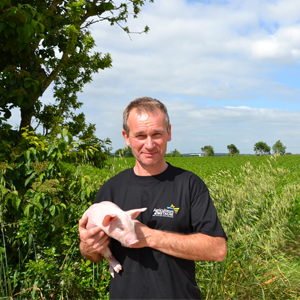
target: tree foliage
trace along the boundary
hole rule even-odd
[[[126,146],[128,147],[124,147],[123,149],[119,149],[115,151],[115,155],[113,156],[118,157],[133,157],[133,155],[132,150],[130,146]]]
[[[176,148],[175,150],[168,152],[170,153],[165,154],[166,157],[183,157],[183,156]]]
[[[83,259],[79,251],[78,242],[78,221],[87,207],[91,205],[101,183],[98,177],[95,182],[92,176],[80,173],[78,168],[73,164],[66,163],[70,158],[81,157],[87,160],[98,151],[92,146],[88,146],[84,149],[80,148],[80,141],[75,141],[67,129],[62,129],[56,137],[51,139],[37,134],[25,128],[21,142],[16,146],[11,148],[10,155],[6,157],[7,161],[0,161],[0,226],[1,232],[0,263],[1,267],[0,278],[0,295],[5,298],[14,298],[12,294],[34,287],[40,287],[46,299],[85,299],[106,298],[109,273],[103,272],[93,284],[93,269],[90,262]],[[30,299],[38,298],[31,295]]]
[[[201,151],[205,153],[205,156],[214,156],[214,150],[212,146],[208,145],[204,146],[202,149],[201,147]]]
[[[264,142],[260,141],[261,142],[257,142],[254,146],[254,150],[256,153],[257,155],[258,151],[262,157],[263,154],[270,154],[270,152],[271,148]]]
[[[286,150],[286,145],[285,147],[279,139],[272,147],[274,153],[277,154],[281,154],[281,155],[285,154]]]
[[[117,23],[128,33],[128,27],[123,27],[119,24],[126,22],[131,12],[136,19],[145,1],[139,0],[133,0],[122,2],[95,0],[91,1],[87,0],[2,0],[0,5],[0,123],[9,119],[13,108],[19,108],[21,117],[20,129],[31,125],[32,117],[43,126],[46,133],[53,129],[53,124],[66,125],[75,133],[84,130],[86,126],[82,115],[76,116],[73,112],[83,104],[77,101],[77,93],[82,91],[84,85],[92,80],[92,74],[99,71],[112,66],[112,60],[109,54],[103,54],[99,52],[92,52],[95,42],[90,32],[91,25],[100,21],[107,21],[112,25]],[[52,82],[54,86],[54,92],[55,104],[43,105],[40,98]],[[146,25],[145,32],[149,29]]]
[[[227,145],[227,149],[229,150],[229,154],[227,155],[231,156],[234,156],[239,155],[239,151],[235,145],[233,144],[229,144],[231,145]]]

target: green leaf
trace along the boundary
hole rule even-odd
[[[43,211],[43,207],[40,202],[36,202],[35,205],[36,207],[40,212]]]
[[[114,5],[111,3],[101,3],[101,5],[100,5],[102,9],[107,11],[112,10],[114,9]]]
[[[51,215],[54,216],[55,215],[55,211],[56,209],[55,205],[52,205],[49,210]]]
[[[51,170],[54,166],[55,165],[54,162],[50,162],[48,166],[48,170]]]
[[[41,199],[40,202],[44,209],[45,208],[48,206],[48,203],[47,199]]]
[[[32,169],[30,169],[26,171],[25,175],[27,176],[33,173],[35,171]]]
[[[67,208],[65,204],[63,203],[61,203],[60,206],[64,209],[66,209]]]
[[[85,191],[81,191],[80,194],[80,200],[82,200],[82,202],[85,198],[85,193],[86,195]]]
[[[61,139],[58,144],[58,149],[62,152],[64,152],[66,150],[67,146],[67,145],[66,141],[65,141]]]
[[[32,206],[32,204],[28,203],[30,204],[27,204],[24,210],[24,215],[27,217],[31,216],[30,215],[30,209]]]
[[[25,158],[27,161],[30,160],[30,151],[28,150],[27,149],[24,153]]]
[[[17,197],[13,197],[12,202],[13,207],[17,210],[18,210],[21,202],[21,198]]]
[[[24,187],[25,186],[26,187],[29,182],[35,177],[37,173],[35,172],[33,173],[32,173],[30,177],[26,179]]]
[[[88,198],[90,197],[90,189],[89,185],[86,189],[86,193]]]
[[[49,156],[51,154],[56,147],[55,143],[52,143],[49,147],[47,153]]]
[[[41,183],[44,177],[45,177],[45,173],[41,173],[39,176],[39,180]]]
[[[76,181],[72,181],[70,185],[69,186],[69,190],[71,190],[73,186],[78,182]]]
[[[27,24],[24,26],[24,31],[25,37],[30,38],[33,33],[33,27],[31,25]]]
[[[30,159],[26,161],[28,162],[25,163],[26,172],[28,172],[32,169],[30,167],[31,161]]]
[[[30,248],[32,247],[33,239],[33,235],[30,233],[29,232],[28,239],[28,244]]]
[[[66,127],[61,134],[62,138],[64,139],[68,132],[68,130]]]

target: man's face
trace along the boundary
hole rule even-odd
[[[170,124],[167,132],[165,114],[158,109],[154,114],[143,113],[140,115],[136,114],[136,109],[133,109],[130,113],[127,121],[129,128],[129,137],[124,130],[122,132],[127,146],[131,146],[133,154],[137,161],[137,163],[143,166],[151,166],[159,168],[164,163],[164,157],[167,147],[167,142],[171,140],[171,126]]]

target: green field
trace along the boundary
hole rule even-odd
[[[257,167],[261,164],[266,163],[272,156],[233,156],[235,157],[223,156],[219,157],[166,157],[166,161],[171,163],[173,165],[190,171],[201,177],[205,182],[209,181],[209,178],[220,171],[229,171],[236,175],[241,171],[241,167],[250,162],[252,166]],[[294,184],[300,183],[300,155],[286,155],[276,157],[276,163],[279,168],[285,168],[291,172],[286,175],[286,180]],[[116,168],[115,171],[118,172],[126,167],[132,167],[135,161],[134,158],[122,158],[122,163],[117,159],[111,159],[112,165]]]
[[[250,162],[252,166],[257,167],[261,164],[265,163],[270,160],[270,156],[238,156],[234,157],[225,156],[221,157],[204,157],[170,158],[166,158],[166,160],[175,166],[183,168],[189,170],[193,172],[199,176],[204,180],[209,180],[209,177],[221,171],[229,170],[234,174],[238,174],[241,170],[241,166],[245,166],[247,162]],[[276,162],[278,167],[287,169],[291,172],[288,176],[290,180],[294,181],[296,184],[297,175],[300,175],[300,155],[295,155],[291,156],[282,156],[276,157]],[[298,182],[300,177],[298,177]]]
[[[299,251],[300,241],[300,183],[300,156],[239,156],[237,157],[190,157],[166,158],[172,165],[189,170],[200,176],[207,184],[225,230],[229,238],[228,243],[228,255],[222,263],[197,262],[197,277],[202,295],[206,295],[206,299],[300,299],[300,255]],[[134,159],[124,159],[122,165],[129,167],[133,166]],[[114,160],[116,171],[120,165],[120,161]]]
[[[196,262],[196,278],[204,299],[300,299],[300,182],[300,155],[282,156],[193,157],[166,158],[172,165],[192,171],[204,180],[209,189],[220,219],[228,237],[228,252],[224,262]],[[2,236],[0,247],[0,299],[41,299],[43,295],[47,299],[105,299],[109,297],[108,285],[110,276],[107,262],[96,264],[82,258],[79,251],[78,221],[84,211],[92,202],[99,187],[108,179],[121,171],[134,165],[134,158],[111,158],[104,169],[98,169],[90,165],[78,165],[62,163],[59,174],[53,172],[53,165],[35,162],[27,173],[28,190],[22,199],[16,198],[17,194],[2,177],[0,184],[1,191],[0,214],[0,221]],[[20,165],[0,164],[1,174],[13,179]],[[12,217],[12,211],[16,221],[12,224],[4,220]],[[31,159],[28,155],[24,159]],[[55,180],[50,176],[57,176]]]

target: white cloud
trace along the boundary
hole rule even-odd
[[[122,88],[130,88],[133,92],[148,91],[152,93],[167,93],[171,95],[183,94],[192,97],[199,97],[215,99],[241,99],[248,100],[255,96],[259,96],[262,90],[268,90],[264,97],[284,97],[291,93],[291,88],[284,84],[279,84],[271,79],[271,72],[279,72],[279,67],[286,63],[294,65],[298,63],[300,48],[300,27],[295,22],[284,27],[275,26],[280,1],[273,4],[268,1],[255,1],[251,4],[247,1],[229,1],[227,5],[222,5],[217,1],[212,1],[210,5],[199,1],[189,4],[182,0],[158,0],[153,4],[148,4],[137,20],[129,21],[129,27],[135,30],[141,30],[145,24],[150,25],[150,32],[146,35],[131,35],[131,39],[117,27],[112,27],[103,23],[97,24],[93,31],[99,50],[112,53],[113,60],[113,69],[95,77],[95,82],[101,82],[105,87],[113,82],[116,87],[113,92],[117,92]],[[266,30],[274,26],[272,34]],[[299,96],[299,91],[293,91],[294,95]],[[275,64],[270,69],[270,63]],[[269,13],[268,17],[262,14]]]
[[[113,68],[95,75],[93,84],[86,87],[84,94],[88,101],[90,122],[97,124],[97,129],[102,138],[109,136],[113,141],[114,150],[125,146],[121,135],[122,111],[129,102],[138,96],[154,96],[165,102],[169,109],[173,130],[173,138],[169,145],[169,149],[177,149],[184,152],[199,149],[206,144],[212,144],[218,152],[227,152],[226,146],[234,142],[243,152],[252,153],[254,143],[262,139],[271,145],[280,139],[291,147],[296,144],[295,136],[299,130],[299,108],[294,112],[275,108],[278,102],[295,101],[289,103],[299,103],[299,88],[294,88],[272,77],[273,72],[280,73],[282,65],[298,65],[300,46],[300,25],[300,0],[265,1],[261,0],[239,0],[202,2],[198,1],[189,2],[182,0],[156,0],[154,4],[146,4],[137,20],[129,20],[128,25],[134,31],[142,31],[146,23],[150,28],[150,33],[142,35],[131,34],[131,39],[118,28],[100,23],[94,28],[93,33],[100,51],[111,53],[113,60]],[[255,108],[255,104],[262,108],[267,101],[274,100],[274,109]]]

